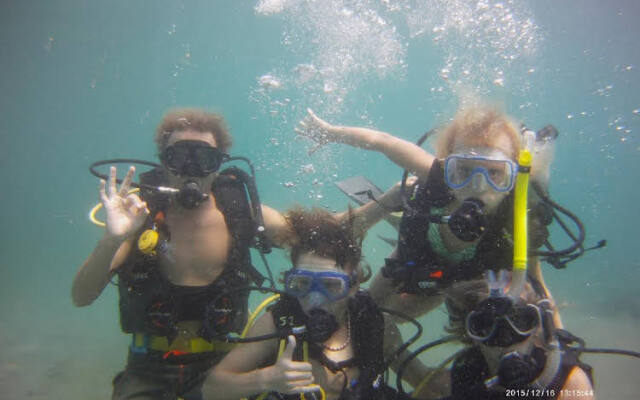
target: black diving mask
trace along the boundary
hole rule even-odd
[[[477,309],[468,314],[465,321],[466,334],[471,338],[489,346],[507,347],[525,340],[541,325],[541,315],[540,310],[537,306],[532,304],[514,303],[510,297],[502,296],[495,296],[481,302]]]
[[[163,164],[172,174],[179,176],[204,177],[217,171],[228,156],[216,147],[212,147],[209,143],[197,140],[181,140],[165,148],[160,157]]]

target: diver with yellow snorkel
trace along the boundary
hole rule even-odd
[[[441,304],[446,288],[453,282],[480,278],[486,269],[511,269],[513,246],[513,208],[518,156],[524,145],[524,139],[518,124],[500,110],[482,105],[470,105],[462,107],[447,126],[428,132],[417,145],[387,133],[366,128],[332,125],[316,116],[312,111],[296,128],[298,134],[311,138],[320,146],[335,142],[382,153],[395,163],[417,178],[417,183],[403,188],[404,206],[398,209],[403,214],[394,222],[399,231],[396,247],[379,274],[375,275],[370,290],[376,301],[387,307],[404,311],[414,316],[421,315]],[[537,189],[530,197],[536,200],[529,203],[529,247],[532,255],[529,259],[528,274],[545,286],[540,269],[540,258],[561,269],[570,261],[583,253],[584,229],[576,216],[551,201],[546,193],[553,146],[558,131],[549,125],[532,138],[535,154],[531,171],[533,186]],[[556,209],[567,213],[579,228],[579,234],[575,235],[563,224],[564,228],[576,243],[567,249],[557,250],[551,246],[547,227],[557,216]],[[348,191],[348,187],[341,186],[352,199],[363,198],[362,193],[375,193],[375,186],[368,190],[364,181],[356,194]],[[422,141],[435,132],[435,156],[421,148]],[[550,247],[546,252],[537,250],[542,246]]]
[[[572,394],[580,392],[582,398],[593,399],[593,381],[591,367],[581,362],[565,343],[560,344],[554,320],[554,306],[541,284],[534,279],[528,279],[526,270],[528,257],[527,205],[531,155],[529,150],[534,139],[534,132],[524,132],[529,145],[519,152],[513,211],[513,267],[508,280],[506,268],[498,270],[500,279],[496,279],[496,273],[490,269],[485,272],[486,281],[469,281],[454,283],[447,293],[446,302],[450,323],[446,330],[456,335],[435,344],[458,340],[471,345],[450,357],[446,362],[453,362],[450,379],[451,393],[450,400],[495,400],[513,397],[528,399],[564,399],[575,398]],[[401,380],[405,364],[431,345],[427,345],[412,354],[401,367],[398,376],[399,390],[404,393]],[[431,377],[427,376],[417,388],[418,393]],[[415,393],[417,398],[432,398]]]

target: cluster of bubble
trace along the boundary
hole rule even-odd
[[[476,0],[400,0],[402,11],[405,15],[411,38],[430,35],[435,45],[443,51],[443,64],[439,71],[440,76],[455,90],[462,87],[471,89],[478,93],[486,94],[498,87],[502,87],[508,84],[513,88],[528,89],[526,75],[535,72],[533,57],[543,37],[535,23],[529,10],[520,2],[510,0],[502,1]]]
[[[264,114],[272,116],[274,121],[271,126],[279,132],[272,132],[273,137],[272,143],[290,143],[290,137],[280,137],[292,134],[292,118],[302,118],[306,107],[311,107],[325,117],[338,115],[345,107],[345,98],[364,81],[370,79],[384,79],[390,75],[403,73],[406,54],[406,46],[393,23],[389,22],[381,13],[385,11],[378,0],[330,0],[320,1],[298,0],[262,0],[254,7],[258,15],[277,15],[284,20],[283,44],[291,54],[290,60],[305,61],[288,64],[285,59],[281,66],[260,76],[250,98],[261,106]],[[316,154],[317,173],[302,173],[315,182],[313,186],[320,187],[324,179],[335,174],[339,167],[337,163],[341,151],[328,152],[322,151]],[[308,161],[304,156],[306,152],[293,152],[290,160],[301,164]],[[304,104],[296,104],[289,99],[304,99]],[[285,187],[294,187],[287,180]],[[316,198],[323,197],[319,193]]]
[[[280,66],[258,78],[250,99],[261,105],[263,113],[274,117],[273,127],[279,131],[290,130],[295,118],[302,118],[305,107],[311,107],[325,117],[337,117],[345,109],[348,96],[365,82],[389,79],[400,79],[405,75],[407,54],[411,41],[421,36],[429,35],[436,49],[443,54],[441,65],[423,65],[425,79],[435,78],[438,86],[431,91],[443,92],[445,85],[455,96],[462,96],[464,91],[483,95],[507,85],[513,90],[527,90],[528,84],[527,75],[535,71],[531,60],[542,37],[527,8],[516,0],[491,1],[485,0],[259,0],[255,8],[256,14],[264,16],[277,16],[283,20],[282,43],[291,54]],[[323,169],[320,175],[329,176],[337,171],[333,167],[339,154],[321,153]],[[289,99],[305,99],[303,105]],[[359,110],[365,116],[367,110]],[[368,97],[376,99],[375,93]]]
[[[346,95],[353,90],[364,80],[372,76],[384,78],[403,69],[406,52],[406,47],[394,24],[390,23],[382,14],[378,1],[368,0],[347,1],[339,0],[312,1],[308,0],[262,0],[254,7],[257,13],[263,15],[281,15],[285,21],[282,43],[288,47],[294,55],[292,59],[306,58],[307,62],[294,65],[283,65],[282,70],[269,72],[267,76],[278,77],[279,87],[288,86],[298,89],[305,98],[312,98],[311,105],[328,113],[336,113],[340,111]],[[273,85],[267,84],[267,88],[274,89]],[[266,80],[260,79],[261,85]]]
[[[518,84],[525,82],[527,74],[535,71],[531,61],[542,37],[527,7],[515,0],[494,1],[486,0],[330,0],[323,1],[303,0],[260,0],[254,9],[260,15],[282,15],[286,21],[283,42],[297,54],[308,57],[309,62],[269,73],[275,76],[280,75],[281,83],[294,86],[308,95],[328,113],[339,112],[345,96],[367,78],[385,78],[390,75],[402,76],[409,42],[419,36],[430,35],[435,45],[443,51],[443,61],[439,67],[427,66],[426,75],[438,73],[454,90],[461,86],[470,86],[479,93],[508,83],[508,74],[512,77],[525,77]],[[513,66],[518,63],[523,68],[513,71]],[[399,33],[408,31],[408,38]]]

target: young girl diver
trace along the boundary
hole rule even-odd
[[[284,279],[286,295],[282,295],[277,303],[259,319],[248,333],[249,338],[281,332],[286,341],[273,339],[241,344],[230,352],[209,374],[203,386],[204,399],[236,399],[253,395],[258,398],[347,399],[400,399],[395,391],[384,384],[383,375],[387,362],[396,350],[401,339],[395,324],[386,324],[382,313],[366,292],[359,290],[359,284],[365,279],[360,267],[361,251],[361,240],[354,235],[353,217],[340,224],[330,213],[320,209],[309,211],[295,209],[287,213],[292,235],[295,239],[291,252],[292,268],[285,273]],[[421,374],[406,377],[410,383],[420,378]]]
[[[448,330],[469,346],[455,358],[451,371],[451,400],[466,399],[474,400],[505,399],[511,397],[531,399],[593,399],[591,368],[579,360],[573,351],[558,342],[553,321],[553,307],[540,287],[526,283],[518,297],[509,296],[507,289],[509,284],[506,271],[502,270],[500,280],[496,280],[492,270],[487,273],[487,280],[465,282],[452,287],[446,300],[450,321]]]

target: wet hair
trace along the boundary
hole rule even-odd
[[[355,225],[355,217],[350,207],[347,216],[340,220],[331,213],[321,208],[306,209],[301,207],[295,207],[286,213],[287,221],[295,238],[291,250],[291,262],[296,265],[301,255],[307,253],[326,258],[335,259],[338,267],[349,273],[357,271],[360,277],[359,282],[366,281],[359,267],[362,256],[362,239],[356,234]]]
[[[517,124],[503,112],[494,107],[477,105],[460,109],[451,122],[441,130],[434,145],[437,158],[445,158],[452,153],[457,143],[463,143],[470,146],[493,147],[496,139],[502,135],[507,135],[511,144],[509,156],[513,161],[517,161],[518,153],[522,146],[521,134]]]
[[[155,140],[159,153],[162,153],[166,147],[170,137],[173,133],[188,130],[192,130],[203,133],[211,133],[216,141],[217,146],[221,151],[225,152],[232,146],[232,139],[225,121],[222,115],[200,109],[192,108],[177,108],[167,112],[164,116],[156,131]]]
[[[447,290],[445,296],[445,304],[449,318],[448,324],[444,329],[449,333],[458,337],[461,342],[466,343],[472,343],[472,340],[466,336],[465,327],[465,320],[467,315],[471,312],[475,310],[479,303],[489,297],[489,288],[486,280],[482,279],[456,282]],[[524,286],[521,297],[526,304],[534,304],[543,298],[541,295],[537,294],[532,285],[528,281]]]

